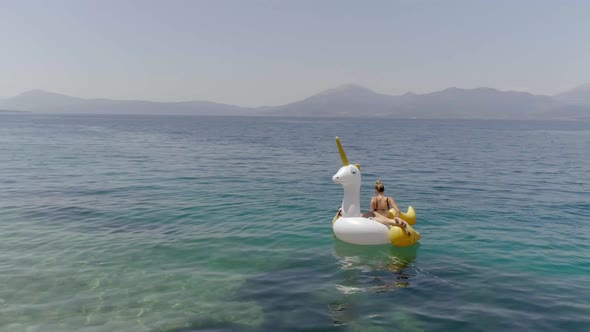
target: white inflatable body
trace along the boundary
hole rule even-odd
[[[344,190],[344,194],[342,202],[342,216],[333,221],[333,231],[337,238],[345,242],[362,245],[372,245],[393,244],[397,246],[406,246],[411,245],[420,239],[420,234],[408,225],[411,236],[406,236],[399,227],[394,227],[390,230],[386,225],[372,219],[361,217],[360,206],[360,198],[361,178],[360,165],[351,165],[348,161],[338,136],[336,140],[341,157],[343,165],[332,178],[335,183],[341,184]],[[415,215],[412,207],[409,211],[415,223]]]
[[[391,244],[389,237],[389,228],[383,224],[373,220],[361,217],[340,217],[333,223],[333,232],[342,241],[354,244],[365,245],[372,245]]]

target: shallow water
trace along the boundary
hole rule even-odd
[[[590,324],[590,266],[588,241],[590,214],[590,123],[547,122],[295,119],[281,118],[116,116],[0,114],[0,331],[191,331],[195,330],[244,331],[308,330],[367,331],[558,331],[586,330]],[[342,198],[342,188],[330,180],[341,165],[333,137],[340,136],[350,161],[362,164],[363,184],[360,202],[368,207],[374,181],[380,178],[400,206],[414,205],[418,215],[416,227],[423,239],[414,247],[353,246],[332,237],[330,222]]]

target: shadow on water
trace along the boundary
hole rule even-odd
[[[335,239],[333,247],[333,254],[339,263],[342,272],[341,279],[336,286],[341,295],[338,301],[332,302],[329,307],[335,325],[351,325],[360,316],[371,316],[371,312],[375,309],[372,305],[359,307],[359,303],[373,302],[370,299],[381,293],[393,293],[399,290],[411,286],[412,278],[417,275],[414,265],[420,245],[419,243],[408,247],[395,247],[390,245],[374,246],[353,245]]]
[[[204,331],[298,331],[302,330],[325,331],[349,331],[364,330],[374,325],[391,324],[391,320],[407,320],[407,317],[384,317],[380,312],[385,306],[376,303],[380,301],[390,302],[396,291],[408,287],[415,275],[413,266],[420,245],[402,248],[389,245],[379,246],[362,246],[348,244],[335,239],[332,252],[312,262],[302,263],[297,259],[285,263],[284,268],[256,274],[251,276],[232,297],[232,300],[255,303],[263,309],[264,317],[260,324],[249,326],[238,325],[228,322],[196,320],[188,323],[187,327],[169,331],[173,332]]]
[[[315,267],[300,267],[288,267],[284,269],[257,274],[248,280],[232,298],[236,300],[251,302],[262,308],[265,317],[261,322],[251,325],[243,325],[211,319],[209,320],[200,318],[187,322],[186,327],[164,330],[168,332],[211,331],[242,331],[246,332],[263,331],[299,331],[303,330],[316,331],[343,331],[342,327],[334,326],[326,304],[330,301],[321,295],[324,286],[325,278],[318,274]]]
[[[412,246],[406,247],[395,247],[389,244],[380,246],[371,246],[355,245],[343,242],[335,239],[333,247],[333,254],[339,262],[343,270],[359,270],[367,272],[372,271],[387,271],[396,274],[403,275],[405,269],[409,267],[416,259],[420,244],[418,243]]]

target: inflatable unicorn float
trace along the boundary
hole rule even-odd
[[[362,245],[379,245],[391,243],[396,246],[408,246],[417,242],[421,237],[420,233],[415,230],[410,226],[406,227],[410,233],[409,237],[400,227],[393,226],[389,228],[385,225],[375,220],[361,216],[360,207],[360,197],[361,179],[360,164],[349,164],[349,163],[339,138],[336,136],[336,141],[343,165],[332,178],[335,183],[341,184],[344,190],[344,194],[342,202],[342,216],[336,215],[333,221],[333,231],[336,237],[345,242]],[[415,224],[416,220],[415,210],[410,205],[406,213],[400,212],[399,217],[411,225]],[[393,218],[395,214],[395,209],[390,209],[388,217]]]

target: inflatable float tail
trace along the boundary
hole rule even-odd
[[[410,231],[410,236],[407,236],[403,230],[399,227],[393,226],[389,231],[389,238],[392,244],[396,246],[401,247],[409,246],[415,243],[421,239],[421,234],[410,226],[407,227],[408,231]]]
[[[414,208],[410,205],[407,210],[408,211],[404,213],[404,212],[400,210],[400,213],[398,217],[402,219],[408,223],[408,224],[413,225],[416,223],[416,214]],[[394,210],[393,208],[389,210],[388,218],[393,219],[395,216],[395,208]]]

